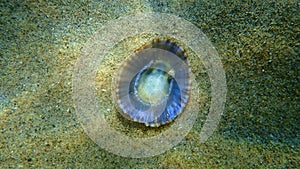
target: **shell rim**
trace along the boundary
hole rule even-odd
[[[160,38],[162,37],[156,37],[146,42],[140,47],[138,49],[134,50],[132,55],[128,55],[122,62],[118,69],[115,73],[112,79],[112,88],[117,90],[116,91],[112,90],[112,94],[115,107],[120,114],[128,120],[131,120],[135,122],[144,124],[148,127],[159,127],[172,122],[179,116],[183,113],[187,104],[189,103],[191,90],[192,86],[191,71],[190,65],[187,52],[186,51],[183,46],[178,45],[175,39],[170,37],[166,37]],[[163,41],[161,40],[167,41],[178,46],[182,48],[182,54],[185,59],[184,61],[181,57],[175,54],[174,54],[182,60],[187,64],[188,72],[189,76],[187,77],[188,81],[189,90],[187,94],[187,100],[186,102],[182,102],[182,107],[180,111],[176,113],[176,115],[173,119],[169,119],[166,121],[162,123],[157,123],[157,119],[156,117],[155,124],[150,124],[146,122],[130,117],[129,113],[123,110],[121,106],[120,100],[117,93],[119,89],[117,87],[120,80],[120,75],[122,70],[128,62],[128,61],[132,56],[137,54],[140,51],[148,48],[148,46],[159,41]],[[168,50],[167,50],[167,51],[171,52]]]

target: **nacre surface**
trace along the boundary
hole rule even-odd
[[[168,39],[154,39],[151,43],[136,50],[134,55],[128,57],[122,64],[116,76],[116,95],[117,109],[123,116],[130,120],[145,124],[147,126],[159,126],[167,123],[175,119],[183,110],[188,100],[190,85],[190,71],[186,54],[180,46]]]

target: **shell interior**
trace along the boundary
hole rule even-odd
[[[147,126],[159,126],[168,123],[177,117],[183,110],[188,100],[190,87],[190,71],[185,52],[182,48],[169,40],[155,40],[150,44],[143,47],[136,51],[134,55],[129,57],[121,66],[116,79],[116,99],[119,112],[128,119],[138,122],[143,123]]]

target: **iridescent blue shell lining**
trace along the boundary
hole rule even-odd
[[[122,115],[131,120],[143,123],[147,126],[158,126],[169,122],[175,119],[183,110],[188,100],[190,85],[190,70],[187,62],[187,58],[186,54],[182,48],[169,40],[163,40],[155,39],[152,43],[141,48],[136,51],[136,55],[132,56],[121,66],[117,83],[116,98]],[[145,96],[140,93],[146,93]],[[153,84],[148,84],[153,82]]]

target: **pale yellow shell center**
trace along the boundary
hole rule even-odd
[[[168,93],[169,88],[168,75],[168,74],[162,71],[158,71],[157,69],[153,69],[155,70],[151,70],[150,73],[144,73],[141,75],[140,84],[139,84],[137,89],[139,97],[144,101],[149,103],[154,104],[160,101],[166,97]]]

